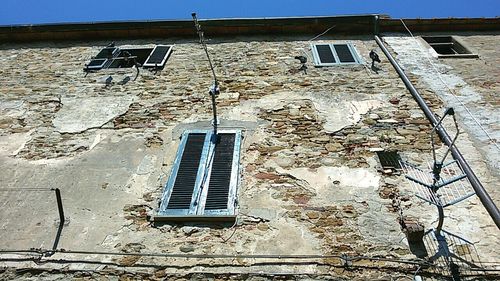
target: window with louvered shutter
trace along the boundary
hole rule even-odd
[[[349,43],[344,44],[312,44],[311,46],[313,54],[314,62],[316,66],[329,66],[347,64],[358,64],[362,63],[362,62],[353,45]]]
[[[188,216],[190,220],[213,218],[219,220],[223,218],[234,218],[235,213],[236,195],[239,177],[239,163],[241,136],[241,131],[235,130],[218,131],[218,139],[215,143],[211,141],[212,131],[184,131],[169,179],[165,187],[160,205],[155,220],[174,220],[181,221]]]

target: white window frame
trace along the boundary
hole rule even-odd
[[[166,61],[169,57],[173,49],[174,45],[156,45],[153,49],[150,54],[145,61],[145,62],[143,65],[143,67],[162,67],[166,62]],[[158,47],[169,47],[169,49],[165,55],[161,63],[159,64],[151,64],[146,63],[150,58],[156,49]]]
[[[353,43],[348,42],[344,42],[342,43],[311,43],[311,49],[313,54],[314,62],[315,66],[321,67],[326,66],[349,65],[354,65],[361,64],[364,62],[363,61],[359,55]],[[328,45],[330,48],[334,57],[336,62],[334,63],[322,63],[320,59],[320,57],[316,48],[317,45]],[[355,61],[356,62],[340,62],[339,58],[336,51],[334,47],[334,45],[347,45]]]

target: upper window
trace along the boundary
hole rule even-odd
[[[477,58],[478,56],[477,54],[473,54],[462,42],[453,36],[421,36],[436,52],[440,58],[453,58],[451,57],[458,58]]]
[[[94,57],[91,60],[85,67],[85,71],[97,70],[107,68],[127,68],[135,66],[140,67],[163,68],[172,50],[172,46],[168,45],[160,45],[150,48],[123,48],[115,47],[113,44],[104,48]]]
[[[223,220],[235,220],[236,195],[239,176],[239,166],[241,131],[236,130],[232,131],[222,130],[218,132],[218,141],[212,142],[212,131],[197,130],[184,132],[182,137],[170,176],[164,190],[159,209],[153,220],[158,221],[165,221],[206,220],[210,219]]]
[[[311,44],[314,60],[316,66],[328,66],[344,64],[360,64],[361,60],[352,44],[349,43],[345,44]]]

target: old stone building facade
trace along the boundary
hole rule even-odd
[[[200,22],[207,29],[208,47],[221,86],[217,104],[220,130],[241,130],[242,136],[238,172],[235,221],[230,223],[184,222],[152,223],[173,168],[182,133],[188,130],[211,130],[212,108],[208,90],[213,80],[205,53],[190,22],[171,22],[168,37],[152,27],[111,28],[105,24],[88,27],[89,31],[76,25],[0,30],[0,174],[1,190],[1,279],[69,278],[90,279],[202,279],[259,278],[355,280],[392,280],[422,275],[426,281],[453,275],[443,256],[432,263],[425,263],[440,250],[426,243],[426,255],[412,248],[400,226],[401,217],[422,223],[426,232],[437,225],[437,208],[417,198],[401,170],[382,168],[377,151],[397,151],[403,160],[423,166],[432,156],[429,133],[432,127],[377,44],[372,33],[377,33],[435,113],[441,115],[446,107],[454,106],[461,132],[456,143],[495,203],[499,201],[499,97],[498,19],[480,22],[462,20],[409,21],[408,28],[416,32],[412,38],[401,22],[387,19],[385,24],[369,17],[260,20],[242,22],[229,20]],[[456,236],[448,249],[462,259],[461,274],[497,278],[496,272],[479,269],[499,269],[499,230],[476,195],[446,209],[443,229]],[[163,70],[112,68],[84,73],[85,64],[111,42],[122,48],[151,48],[157,45],[174,46]],[[347,44],[354,48],[360,63],[314,67],[313,44]],[[470,49],[478,58],[441,58],[420,35],[454,36]],[[60,188],[66,220],[58,236],[58,208],[52,188]],[[382,61],[371,68],[370,50],[377,51]],[[296,56],[308,57],[304,72]],[[56,236],[58,240],[55,254],[51,251]],[[447,121],[446,128],[453,132],[453,125]]]

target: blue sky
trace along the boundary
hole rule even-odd
[[[495,17],[500,16],[500,0],[408,0],[265,0],[240,1],[236,0],[152,0],[146,1],[130,0],[1,0],[0,19],[0,25],[53,23],[137,20],[189,19],[191,12],[197,12],[200,18],[270,17],[299,16],[319,16],[342,15],[374,13],[387,14],[394,18],[483,17]]]

